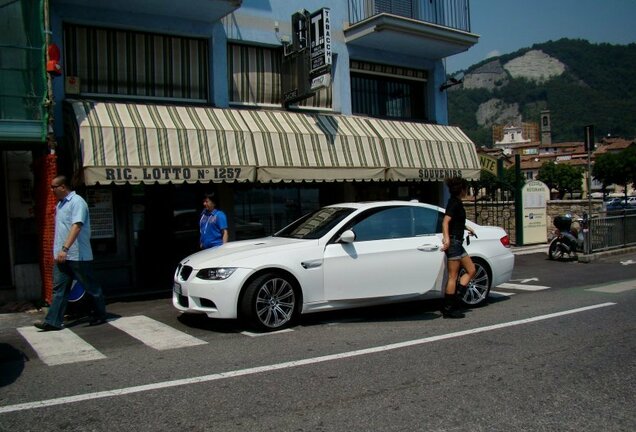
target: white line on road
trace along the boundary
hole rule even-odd
[[[104,359],[106,357],[91,345],[86,342],[70,330],[66,329],[58,331],[53,331],[43,332],[32,326],[18,328],[17,330],[35,350],[41,360],[48,365],[56,365],[72,363],[84,361]]]
[[[4,406],[0,406],[0,414],[92,400],[109,397],[113,397],[155,390],[244,376],[308,365],[349,358],[404,348],[423,344],[511,327],[578,313],[615,305],[616,303],[608,302],[544,315],[456,332],[408,341],[364,349],[288,362],[219,373],[183,379],[97,392]]]
[[[508,283],[504,283],[499,285],[498,284],[497,288],[504,289],[510,289],[528,291],[538,291],[547,289],[551,288],[547,286],[532,285],[528,285]]]
[[[273,335],[277,334],[291,332],[295,330],[289,328],[277,331],[264,333],[257,333],[245,331],[241,332],[243,335],[251,337],[259,337],[269,335]]]
[[[519,279],[510,279],[510,282],[519,282],[522,284],[526,284],[529,282],[537,282],[540,280],[536,277],[531,277],[533,278]]]
[[[491,290],[489,294],[490,297],[498,298],[499,297],[507,297],[515,295],[517,293],[506,293],[502,292],[494,291]]]
[[[602,286],[600,287],[587,289],[591,291],[607,293],[612,293],[614,294],[628,291],[636,289],[636,280],[628,280],[630,281],[625,281]]]
[[[145,316],[131,316],[109,321],[110,324],[151,347],[158,350],[165,350],[206,344],[207,342],[199,339],[177,330],[167,325]]]

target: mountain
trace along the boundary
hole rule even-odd
[[[594,44],[584,40],[563,39],[534,45],[503,56],[490,58],[465,70],[463,84],[448,89],[449,123],[461,127],[477,145],[492,146],[492,125],[526,122],[539,122],[541,110],[550,109],[553,142],[583,141],[583,127],[592,123],[595,127],[597,141],[604,135],[636,138],[636,42],[628,45]]]

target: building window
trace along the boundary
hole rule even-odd
[[[534,172],[532,171],[526,171],[526,179],[529,180],[533,180],[534,176]]]
[[[353,113],[375,117],[412,120],[426,120],[426,72],[398,67],[352,61],[351,66],[351,87],[352,109]]]
[[[281,77],[282,47],[265,47],[231,43],[228,45],[229,91],[230,103],[236,105],[272,105],[281,106]],[[298,106],[330,109],[332,106],[332,97],[331,86],[320,90],[312,97],[300,102]]]
[[[207,40],[158,34],[72,25],[66,25],[64,29],[64,47],[65,73],[67,77],[77,77],[79,81],[79,94],[86,95],[123,96],[127,98],[179,100],[205,102],[209,101],[209,57]]]

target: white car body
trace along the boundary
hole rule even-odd
[[[182,312],[203,313],[212,318],[234,319],[240,317],[245,289],[259,274],[282,274],[295,288],[295,298],[301,299],[294,312],[307,313],[414,299],[443,297],[446,280],[446,256],[441,250],[442,238],[439,221],[435,229],[416,226],[423,220],[412,221],[412,231],[434,231],[423,235],[344,242],[343,230],[357,220],[370,221],[367,230],[373,220],[362,215],[404,214],[443,217],[444,209],[428,204],[400,201],[337,204],[320,210],[351,212],[317,239],[301,239],[272,236],[258,239],[231,242],[219,247],[198,252],[182,260],[174,275],[173,305]],[[488,268],[486,284],[477,303],[485,300],[491,287],[510,280],[514,264],[514,257],[506,243],[508,238],[503,228],[480,226],[467,220],[467,224],[478,235],[465,247],[469,255]],[[204,279],[198,276],[203,269],[218,269],[234,269],[230,276],[221,280]],[[381,225],[381,235],[391,236],[388,226]],[[396,229],[407,230],[408,219]],[[351,230],[363,230],[362,225],[354,225]]]

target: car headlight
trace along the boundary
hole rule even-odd
[[[236,268],[206,268],[198,271],[197,276],[198,278],[206,280],[224,280],[231,276],[235,272]]]

